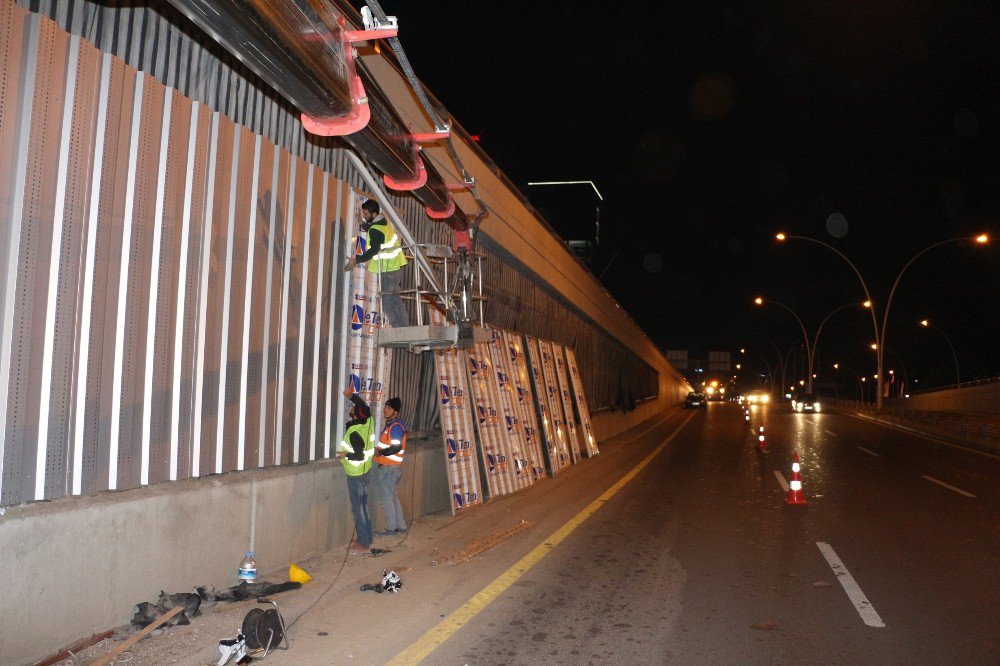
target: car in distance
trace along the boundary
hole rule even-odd
[[[814,395],[810,394],[804,394],[793,399],[792,405],[793,407],[793,411],[801,413],[811,412],[815,413],[821,411],[821,405]]]
[[[706,407],[707,401],[705,394],[693,391],[689,392],[685,400],[684,406],[686,409],[702,407]]]

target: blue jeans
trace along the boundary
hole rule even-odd
[[[380,502],[386,517],[386,530],[405,531],[406,527],[400,502],[398,496],[398,487],[402,474],[402,466],[390,465],[380,465],[378,481]]]
[[[373,541],[373,529],[368,507],[367,487],[371,477],[370,471],[358,476],[346,476],[347,480],[352,512],[355,521],[356,537],[357,542],[365,546],[371,545]]]
[[[381,273],[381,291],[383,315],[387,318],[392,328],[397,328],[409,326],[409,317],[402,298],[398,293],[388,293],[398,291],[402,288],[403,272],[400,268],[399,270]]]

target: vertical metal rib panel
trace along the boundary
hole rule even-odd
[[[248,255],[252,255],[252,265],[249,269],[248,300],[249,316],[245,321],[247,325],[245,341],[247,346],[246,399],[246,407],[240,416],[245,420],[245,440],[244,465],[251,467],[261,466],[260,459],[261,409],[264,393],[263,370],[267,349],[262,343],[266,330],[267,313],[266,292],[266,269],[269,262],[269,254],[267,240],[269,232],[269,206],[267,202],[275,175],[275,147],[261,137],[259,147],[254,148],[259,157],[256,161],[254,178],[256,182],[250,207],[253,231],[248,240],[251,245]]]
[[[56,451],[65,446],[65,440],[49,441],[49,426],[53,416],[62,416],[62,410],[51,410],[53,371],[53,355],[55,351],[55,327],[62,251],[63,231],[66,214],[66,193],[70,160],[70,147],[75,99],[79,48],[79,38],[73,37],[69,41],[65,70],[65,89],[63,97],[62,122],[58,132],[59,143],[54,207],[52,217],[52,227],[43,338],[39,416],[37,427],[37,446],[34,499],[44,499],[50,448]]]
[[[147,376],[150,380],[148,421],[150,434],[149,448],[148,483],[157,483],[175,478],[179,444],[173,433],[175,419],[174,372],[178,365],[177,356],[183,356],[184,322],[177,317],[178,300],[185,299],[186,275],[180,274],[180,264],[188,253],[189,237],[185,224],[190,222],[185,207],[189,174],[189,142],[191,130],[191,106],[178,92],[167,88],[163,105],[165,118],[169,106],[169,121],[165,140],[160,149],[165,152],[162,199],[159,203],[161,224],[158,262],[152,265],[158,270],[149,279],[157,282],[157,307],[150,311],[153,352],[146,355],[153,368],[147,368]]]
[[[127,302],[127,292],[129,284],[131,263],[130,258],[138,151],[144,75],[139,72],[134,72],[135,82],[130,134],[129,157],[125,198],[125,207],[119,264],[121,273],[119,277],[114,351],[112,395],[112,408],[110,418],[110,441],[108,489],[118,488],[119,437],[121,426],[122,410],[121,406],[123,365]]]
[[[215,205],[215,185],[217,177],[216,170],[218,159],[220,113],[212,113],[209,143],[208,166],[205,173],[206,189],[200,259],[198,335],[196,356],[194,409],[192,421],[194,430],[191,457],[191,476],[201,476],[202,442],[205,429],[204,395],[205,391],[206,357],[208,342],[208,321],[209,289],[211,274],[214,209]]]
[[[185,185],[185,195],[191,198],[183,204],[189,226],[186,252],[188,267],[184,273],[183,286],[185,290],[184,297],[181,355],[179,415],[177,449],[177,478],[186,478],[192,475],[193,447],[195,433],[200,431],[200,414],[195,412],[195,391],[198,378],[197,356],[199,339],[200,289],[201,258],[204,229],[207,225],[206,200],[208,185],[208,156],[211,149],[211,137],[212,115],[203,105],[193,102],[190,122],[196,133],[192,172],[190,185]]]
[[[252,166],[250,194],[248,200],[246,258],[246,270],[244,274],[243,325],[242,330],[240,392],[238,415],[239,422],[237,444],[237,460],[236,469],[241,470],[245,468],[248,382],[249,376],[251,317],[254,280],[254,260],[255,254],[258,187],[258,180],[260,173],[261,151],[261,136],[254,137],[254,149]]]
[[[279,192],[285,192],[286,188],[279,177],[284,171],[281,166],[287,163],[284,153],[275,145],[271,159],[273,163],[270,188],[261,201],[261,208],[266,207],[266,233],[267,241],[263,244],[267,255],[266,271],[264,287],[264,310],[262,326],[261,349],[262,353],[260,415],[257,465],[263,468],[267,462],[267,452],[273,449],[273,435],[274,411],[271,406],[274,402],[273,381],[274,352],[277,347],[272,341],[276,329],[274,322],[273,294],[277,293],[273,288],[273,270],[278,247],[276,229],[278,225]]]
[[[55,314],[54,361],[50,403],[49,451],[62,451],[59,461],[50,456],[51,466],[47,472],[46,497],[68,495],[76,482],[74,438],[75,399],[74,384],[77,371],[80,279],[80,262],[88,211],[88,200],[93,174],[90,167],[95,144],[95,124],[98,101],[100,70],[100,54],[91,44],[81,41],[78,45],[73,117],[70,130],[69,165],[65,196],[62,250],[59,259],[58,298]]]
[[[186,321],[188,264],[190,249],[191,227],[196,151],[198,135],[198,119],[199,107],[197,103],[189,102],[187,150],[184,171],[183,198],[181,211],[178,271],[178,282],[175,303],[173,331],[174,338],[173,363],[171,375],[171,396],[169,442],[169,464],[168,479],[177,481],[180,455],[181,423],[182,372],[184,368],[184,344],[187,337]]]
[[[312,343],[313,355],[311,373],[311,386],[312,390],[310,416],[309,460],[316,460],[316,439],[317,431],[324,426],[325,421],[317,411],[321,381],[320,369],[321,339],[323,318],[321,314],[322,309],[326,246],[328,205],[330,192],[329,187],[330,181],[329,174],[323,173],[322,178],[319,240],[317,250],[315,292],[315,304],[312,310],[312,316],[314,320],[314,329],[312,337]]]
[[[313,224],[314,184],[315,168],[307,166],[307,184],[305,194],[305,209],[303,219],[303,241],[297,253],[302,265],[298,300],[299,318],[296,332],[298,353],[296,366],[294,428],[292,461],[296,464],[300,461],[303,401],[303,387],[305,371],[304,365],[307,337],[308,286],[309,282],[309,268],[311,231]]]
[[[225,253],[222,268],[221,332],[219,337],[220,347],[218,355],[218,385],[216,417],[215,464],[214,471],[221,474],[224,470],[225,429],[227,413],[226,407],[228,395],[227,377],[229,365],[229,327],[231,314],[230,307],[231,302],[234,248],[235,225],[239,179],[241,140],[240,128],[232,125],[227,120],[227,136],[231,137],[231,164],[228,177],[229,189],[225,221]]]
[[[85,206],[80,212],[86,234],[80,248],[80,257],[78,315],[76,323],[77,353],[76,378],[74,390],[75,403],[72,427],[73,446],[72,483],[71,492],[75,495],[82,494],[83,488],[86,417],[93,401],[88,399],[93,303],[93,290],[101,185],[107,125],[111,63],[111,56],[101,55],[92,47],[84,49],[84,58],[88,59],[91,52],[98,60],[96,69],[99,77],[95,92],[96,119],[92,141],[92,155],[89,167],[86,171],[89,181],[89,191],[86,195]],[[85,124],[81,122],[75,127],[80,128]],[[92,455],[94,447],[89,447]]]
[[[22,446],[13,442],[15,432],[9,417],[12,376],[11,369],[14,339],[14,313],[17,294],[18,268],[24,212],[31,125],[34,109],[35,81],[40,21],[37,16],[25,17],[22,13],[12,11],[9,55],[21,55],[19,62],[12,59],[6,75],[16,77],[16,82],[4,83],[4,91],[18,100],[8,107],[5,101],[5,109],[15,107],[13,117],[16,121],[16,134],[8,138],[9,154],[14,155],[14,170],[10,177],[10,197],[3,201],[11,201],[9,218],[4,219],[7,232],[5,236],[2,295],[2,319],[0,323],[0,467],[0,504],[16,503],[23,498],[20,487]],[[4,124],[14,129],[14,123]],[[16,51],[10,50],[22,46]]]
[[[219,414],[223,420],[223,455],[222,472],[237,470],[240,424],[243,419],[239,411],[241,386],[243,323],[244,310],[249,305],[245,303],[243,286],[248,277],[248,224],[251,208],[250,193],[253,182],[255,136],[244,128],[237,126],[235,140],[238,144],[239,158],[238,165],[234,172],[235,186],[231,212],[233,227],[231,263],[229,269],[229,326],[226,332],[226,354],[222,357],[226,367],[226,380],[223,384],[225,399]]]
[[[102,267],[93,274],[92,307],[93,315],[90,319],[90,343],[87,394],[95,399],[88,400],[85,429],[85,436],[83,492],[87,493],[110,488],[112,460],[110,434],[112,426],[110,415],[114,404],[114,369],[118,281],[126,278],[120,258],[123,233],[126,188],[122,184],[127,183],[136,77],[119,60],[110,59],[108,98],[117,102],[108,107],[105,129],[102,173],[94,175],[100,179],[100,199],[96,215],[97,233],[95,252],[95,267]]]
[[[283,228],[283,250],[281,254],[282,270],[279,346],[278,371],[276,381],[277,400],[276,411],[276,422],[274,436],[274,465],[280,465],[283,461],[283,442],[285,438],[284,428],[288,342],[289,298],[291,277],[293,224],[296,198],[296,180],[298,169],[298,160],[293,158],[288,161],[289,176],[286,212]]]
[[[169,146],[172,94],[166,91],[163,96],[158,165],[156,171],[156,183],[153,224],[152,248],[149,266],[149,290],[147,310],[145,362],[142,394],[143,398],[142,417],[140,473],[140,485],[149,485],[151,430],[153,415],[153,379],[155,364],[158,301],[159,297],[161,249],[163,236],[165,196],[167,173],[167,162]]]
[[[328,310],[326,364],[326,380],[323,385],[326,391],[324,429],[324,457],[329,458],[331,454],[332,431],[331,426],[333,397],[336,392],[337,383],[333,378],[342,374],[342,368],[337,369],[337,375],[334,374],[334,356],[338,354],[336,331],[336,322],[342,319],[335,314],[342,311],[342,304],[338,297],[337,278],[340,271],[342,228],[342,210],[345,186],[339,179],[336,183],[336,197],[331,230],[332,248],[329,275]]]

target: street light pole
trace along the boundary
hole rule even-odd
[[[749,332],[767,340],[775,350],[777,356],[778,368],[781,372],[782,378],[782,385],[784,384],[785,376],[785,366],[782,354],[776,342],[771,338],[763,333],[751,329]]]
[[[812,350],[814,357],[816,352],[820,335],[823,328],[827,321],[836,313],[848,308],[853,307],[857,304],[854,303],[848,303],[837,308],[830,312],[821,322],[815,334],[812,347]],[[869,309],[871,308],[871,301],[865,301],[862,306]]]
[[[959,365],[955,348],[947,334],[940,328],[932,324],[926,318],[919,323],[926,328],[932,328],[939,332],[948,344],[951,350],[955,366],[956,376],[956,388],[960,387],[961,383],[959,371]]]
[[[800,317],[789,307],[779,302],[761,297],[757,297],[754,302],[759,306],[768,303],[779,306],[789,312],[799,324],[802,331],[804,341],[806,346],[808,371],[807,378],[807,393],[812,394],[813,358],[813,349],[810,344],[810,342],[806,328]]]
[[[933,244],[925,248],[912,257],[903,267],[895,279],[883,312],[881,331],[879,328],[874,306],[871,309],[876,341],[877,370],[875,399],[877,412],[882,411],[883,401],[883,386],[884,378],[883,374],[885,341],[888,317],[894,295],[902,276],[912,263],[927,252],[942,245],[970,240],[982,245],[988,243],[989,239],[988,235],[984,233],[970,239],[965,237],[948,239]],[[775,238],[782,242],[789,239],[806,240],[820,245],[832,251],[845,260],[855,273],[861,283],[868,301],[873,303],[870,293],[864,280],[856,266],[841,252],[834,247],[822,241],[809,237],[778,233]]]

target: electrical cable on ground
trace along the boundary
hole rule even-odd
[[[352,530],[351,538],[345,550],[344,557],[338,570],[334,577],[320,595],[304,610],[291,622],[285,626],[286,631],[290,629],[304,616],[309,612],[321,601],[337,582],[343,570],[350,555],[350,550],[352,545],[355,541],[357,534],[356,528],[358,515],[361,508],[361,503],[359,502],[353,516],[355,526]],[[366,491],[368,486],[367,479],[362,488]]]

